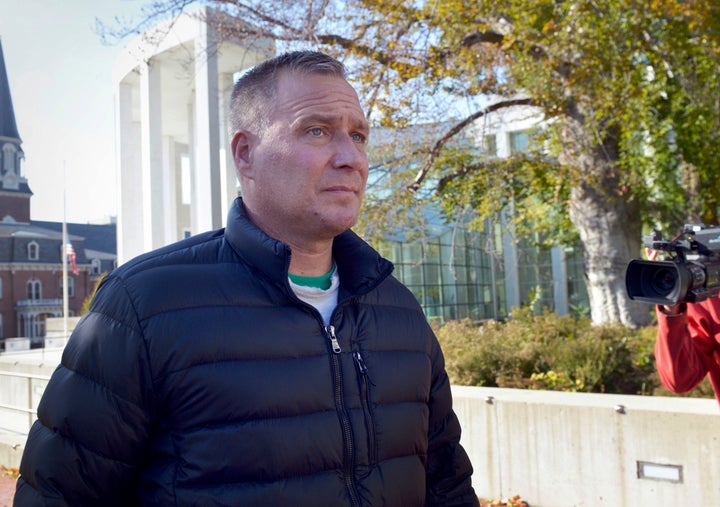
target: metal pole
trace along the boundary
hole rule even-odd
[[[28,385],[28,407],[29,411],[28,415],[29,419],[28,432],[34,423],[35,415],[32,410],[33,408],[33,397],[32,382],[32,378],[28,377],[27,379]]]
[[[62,234],[62,260],[63,292],[63,327],[64,333],[63,337],[66,339],[68,335],[68,283],[67,250],[67,235],[66,212],[66,164],[63,160],[63,211]]]

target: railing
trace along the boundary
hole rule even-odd
[[[63,300],[61,299],[26,299],[22,300],[16,300],[16,307],[29,307],[52,306],[62,306]]]
[[[0,370],[0,376],[19,378],[23,378],[27,380],[27,407],[0,403],[0,409],[4,409],[27,414],[28,416],[28,431],[37,415],[37,410],[33,408],[33,380],[49,381],[50,377],[51,376],[38,374],[30,374],[4,370]]]

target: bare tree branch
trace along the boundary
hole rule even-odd
[[[428,154],[425,164],[418,172],[412,182],[407,188],[412,192],[417,191],[420,187],[431,169],[433,164],[438,157],[444,146],[456,135],[477,119],[498,110],[514,106],[535,105],[535,100],[528,98],[507,100],[495,103],[469,116],[455,125],[440,138],[436,142]]]
[[[464,47],[470,47],[476,44],[490,43],[491,44],[500,44],[504,40],[504,36],[502,34],[494,32],[480,32],[478,31],[465,36],[461,41],[460,45]]]

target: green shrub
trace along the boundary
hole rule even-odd
[[[87,296],[83,301],[82,307],[79,315],[83,315],[88,312],[93,299],[96,293],[98,288],[102,281],[108,273],[103,271],[98,277],[94,284],[93,289]]]
[[[443,348],[448,373],[453,383],[463,385],[506,387],[567,391],[636,394],[654,394],[660,386],[653,359],[653,351],[656,328],[652,327],[635,330],[619,325],[593,326],[590,319],[558,315],[552,312],[533,314],[529,309],[513,309],[512,318],[504,322],[490,321],[479,325],[469,320],[449,321],[443,324],[435,324],[434,328]]]

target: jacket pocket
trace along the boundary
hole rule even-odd
[[[353,356],[360,386],[360,394],[367,433],[368,443],[367,441],[369,455],[368,459],[371,466],[375,465],[377,460],[377,443],[375,426],[371,400],[371,387],[374,385],[369,376],[367,367],[360,351],[354,351]]]

